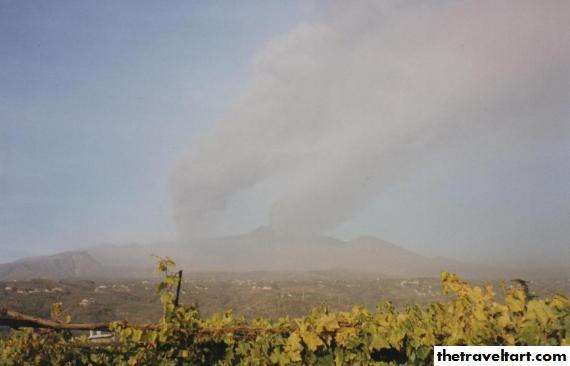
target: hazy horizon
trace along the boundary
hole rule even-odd
[[[0,3],[0,197],[0,258],[49,253],[107,243],[191,242],[195,238],[237,235],[266,225],[283,234],[324,235],[342,239],[371,235],[426,256],[482,261],[570,264],[570,69],[570,2],[560,1],[528,1],[286,2],[182,2],[167,6],[151,2],[48,3],[9,1]]]

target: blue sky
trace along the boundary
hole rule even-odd
[[[363,234],[375,235],[424,254],[479,260],[535,259],[563,262],[570,258],[570,191],[569,89],[563,26],[566,21],[563,1],[547,8],[531,1],[509,2],[494,7],[493,2],[411,2],[330,3],[265,1],[213,2],[96,1],[0,1],[0,259],[22,255],[48,253],[106,242],[120,243],[176,240],[188,222],[211,216],[219,205],[225,207],[219,218],[211,220],[216,236],[242,232],[263,224],[302,226],[306,220],[325,233],[346,239]],[[189,215],[180,204],[173,206],[172,177],[181,162],[184,169],[173,200],[192,202]],[[173,219],[177,209],[182,212],[182,224]],[[221,175],[201,167],[220,167]]]
[[[2,1],[0,8],[0,67],[1,165],[0,248],[9,247],[41,252],[105,241],[173,239],[174,233],[170,210],[168,182],[172,167],[195,138],[219,118],[246,79],[248,63],[252,53],[277,33],[285,32],[305,16],[294,2],[280,4],[261,1],[249,2],[179,2],[166,5],[151,1],[110,1],[79,3],[71,1],[41,2]]]

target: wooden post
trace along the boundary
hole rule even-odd
[[[111,322],[105,323],[64,323],[57,321],[31,316],[4,308],[0,308],[0,326],[7,326],[13,328],[29,327],[36,328],[45,328],[57,330],[103,330],[108,331],[111,327]],[[118,322],[124,327],[130,326],[131,327],[144,330],[153,330],[160,329],[160,324],[130,325],[124,320]]]
[[[174,302],[174,306],[177,307],[179,306],[179,300],[181,287],[182,277],[182,270],[179,270],[178,273],[178,282],[177,286],[176,295]]]

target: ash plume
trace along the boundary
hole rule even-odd
[[[174,213],[181,235],[185,238],[215,235],[218,220],[230,197],[268,180],[281,182],[272,200],[271,225],[275,230],[311,233],[319,233],[335,227],[346,220],[371,197],[406,174],[426,151],[451,142],[460,142],[481,131],[513,129],[517,138],[530,138],[538,128],[543,133],[554,133],[559,126],[549,123],[546,111],[549,105],[567,102],[570,58],[570,1],[464,1],[458,2],[439,2],[428,6],[425,2],[369,3],[344,2],[332,5],[324,19],[312,24],[303,24],[270,42],[256,55],[250,82],[236,103],[210,133],[202,138],[179,164],[173,176]]]

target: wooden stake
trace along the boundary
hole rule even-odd
[[[177,307],[179,306],[179,300],[181,287],[182,279],[182,270],[179,270],[178,273],[178,282],[177,286],[176,295],[174,302],[174,306]]]

